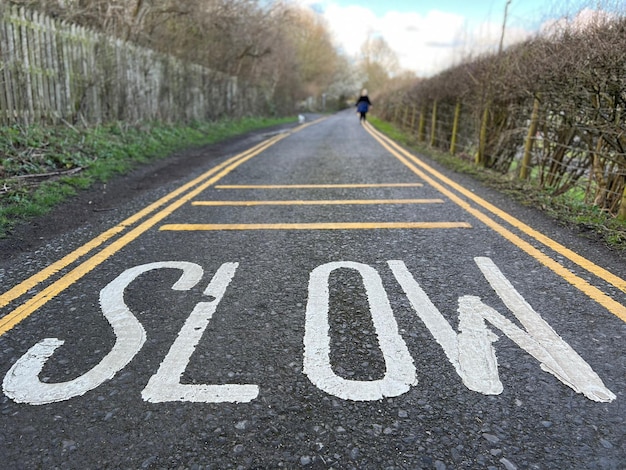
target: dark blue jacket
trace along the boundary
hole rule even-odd
[[[368,97],[369,96],[361,96],[357,101],[356,105],[357,107],[357,111],[360,113],[366,113],[368,110],[371,103]]]

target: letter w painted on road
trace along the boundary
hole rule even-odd
[[[541,368],[574,390],[597,402],[610,402],[616,398],[592,369],[533,309],[516,290],[489,258],[475,258],[476,263],[494,290],[527,330],[522,330],[495,310],[483,303],[479,297],[465,296],[459,298],[459,327],[460,333],[456,333],[412,276],[402,261],[388,261],[389,265],[417,314],[434,336],[465,385],[471,390],[486,394],[499,394],[504,390],[498,374],[496,354],[492,344],[498,337],[486,327],[487,321],[540,362]]]

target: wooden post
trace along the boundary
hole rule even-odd
[[[23,122],[28,125],[32,123],[35,112],[34,107],[33,89],[34,89],[31,63],[28,44],[28,34],[26,12],[23,6],[20,9],[20,19],[21,25],[18,30],[17,38],[19,39],[21,48],[21,56],[23,63],[22,70],[24,81],[24,96],[23,107],[24,117]]]
[[[11,121],[12,108],[11,91],[11,82],[9,78],[9,64],[12,60],[12,50],[10,50],[8,43],[5,39],[9,34],[5,31],[10,27],[10,23],[4,21],[0,21],[0,50],[4,51],[0,57],[0,70],[1,74],[0,79],[0,84],[2,85],[2,89],[0,89],[0,125],[8,125]]]
[[[488,122],[489,112],[489,102],[484,107],[479,137],[479,143],[478,152],[476,156],[475,163],[478,165],[485,165],[486,161],[485,151],[486,143]]]
[[[622,221],[626,221],[626,184],[624,184],[624,189],[622,193],[622,196],[621,201],[619,207],[617,218]]]
[[[13,100],[13,111],[11,117],[14,122],[20,122],[24,108],[24,98],[22,94],[23,87],[15,84],[21,84],[25,80],[22,76],[21,54],[21,48],[19,40],[19,28],[18,9],[15,4],[12,9],[9,19],[10,24],[8,26],[7,35],[7,39],[9,43],[9,52],[12,53],[13,63],[11,67],[11,76],[12,82],[10,86]]]
[[[42,40],[45,50],[45,64],[44,75],[46,83],[46,87],[43,91],[47,94],[46,109],[47,115],[51,123],[56,123],[56,113],[57,105],[55,89],[55,85],[56,75],[53,48],[54,38],[52,34],[52,19],[49,17],[45,17],[41,19],[43,26],[41,30]]]
[[[45,108],[44,77],[44,68],[42,64],[42,45],[39,37],[40,21],[40,16],[38,12],[29,13],[27,34],[28,38],[28,45],[31,67],[30,73],[33,78],[34,87],[33,88],[33,95],[34,121],[40,123],[44,120],[45,114]]]
[[[598,138],[592,160],[592,172],[596,185],[596,190],[593,204],[596,206],[604,207],[608,190],[608,186],[609,182],[605,175],[604,169],[605,165],[604,159],[602,157],[603,137],[601,134]]]
[[[424,142],[425,140],[425,123],[426,105],[423,105],[421,110],[420,113],[419,125],[418,130],[418,141],[420,142]]]
[[[70,75],[69,60],[69,55],[68,40],[62,40],[62,33],[66,30],[67,24],[61,21],[58,26],[57,32],[59,37],[57,47],[59,67],[59,81],[58,85],[61,98],[60,105],[58,110],[61,118],[68,120],[71,113]]]
[[[454,116],[452,132],[450,148],[450,154],[455,156],[458,128],[458,124],[460,116],[461,108],[461,103],[460,99],[457,99]]]
[[[537,131],[539,108],[540,104],[539,97],[535,97],[534,100],[530,123],[526,139],[524,151],[519,176],[520,179],[527,179],[529,175],[529,169],[535,137]]]
[[[436,137],[437,115],[437,100],[435,99],[433,103],[433,107],[431,119],[431,126],[430,147],[434,147],[436,143]]]

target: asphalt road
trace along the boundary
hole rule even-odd
[[[282,133],[268,134],[241,150],[207,160],[204,168],[132,200],[112,215],[108,227],[90,224],[51,239],[35,251],[17,256],[1,270],[0,369],[3,385],[0,397],[0,468],[58,468],[199,468],[622,469],[626,467],[626,306],[626,267],[609,253],[472,182],[448,174],[380,136],[351,113],[341,113]]]

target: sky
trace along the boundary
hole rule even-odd
[[[325,17],[337,46],[350,57],[356,57],[368,35],[381,36],[396,54],[403,69],[410,70],[423,77],[431,76],[472,56],[488,50],[496,51],[501,38],[506,0],[299,0],[299,3],[309,6]],[[603,1],[567,0],[510,0],[507,12],[504,46],[526,39],[534,35],[549,23],[566,14],[575,15],[587,2],[595,6]]]

